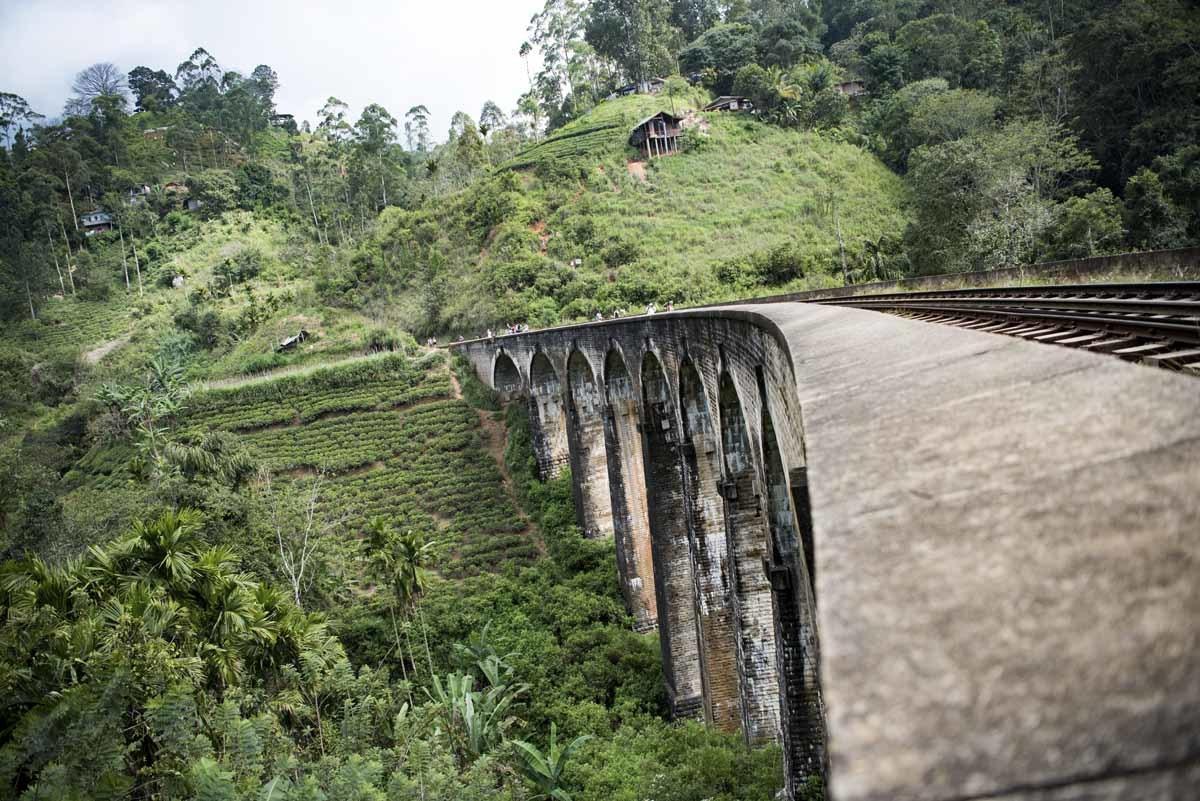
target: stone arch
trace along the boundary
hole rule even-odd
[[[567,400],[570,452],[577,512],[581,529],[587,538],[603,538],[613,536],[613,512],[610,492],[604,416],[604,396],[589,361],[579,349],[572,349],[567,362]]]
[[[569,453],[566,412],[563,402],[560,380],[558,374],[546,353],[539,351],[532,356],[529,371],[530,379],[529,410],[535,455],[538,463],[539,475],[543,480],[559,475],[569,462]]]
[[[648,351],[642,359],[641,374],[643,413],[643,457],[647,488],[658,623],[668,701],[675,717],[697,716],[703,709],[703,687],[699,661],[699,641],[696,616],[695,590],[689,541],[688,506],[680,450],[679,426],[667,376],[657,355]]]
[[[622,353],[614,344],[606,354],[604,368],[605,407],[603,415],[611,502],[618,569],[626,602],[638,631],[652,630],[657,624],[654,570],[641,436],[639,432],[640,420],[633,382]]]
[[[811,586],[800,543],[800,532],[788,484],[788,479],[762,368],[756,369],[761,411],[763,462],[767,487],[767,519],[770,531],[769,550],[764,563],[772,589],[780,692],[780,713],[783,721],[785,774],[789,783],[797,776],[823,772],[825,753],[824,715],[819,682],[819,650]]]
[[[730,570],[731,600],[737,635],[736,651],[740,686],[742,725],[746,738],[751,742],[777,738],[780,730],[780,698],[775,635],[775,617],[771,586],[762,567],[768,553],[769,529],[764,516],[755,455],[737,387],[727,367],[722,370],[719,380],[718,401],[724,472],[722,486]]]
[[[519,370],[514,360],[504,351],[500,349],[497,353],[493,363],[492,386],[501,396],[502,400],[506,401],[521,394],[523,381]]]
[[[734,621],[730,605],[728,552],[720,487],[721,467],[716,428],[711,415],[702,375],[691,358],[684,358],[679,369],[679,399],[681,415],[681,452],[687,498],[689,535],[699,635],[699,650],[704,690],[706,719],[721,730],[734,731],[740,726],[740,713]]]

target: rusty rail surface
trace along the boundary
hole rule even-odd
[[[1128,360],[1189,373],[1200,376],[1200,281],[1010,287],[882,294],[809,301],[814,303],[865,308],[912,318],[1106,353]]]

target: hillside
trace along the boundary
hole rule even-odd
[[[416,211],[385,210],[375,240],[339,271],[325,278],[326,298],[355,307],[385,293],[415,291],[400,303],[403,325],[413,330],[470,332],[509,320],[542,325],[624,307],[635,310],[650,301],[691,304],[794,287],[816,287],[843,283],[841,254],[844,247],[847,270],[860,271],[865,252],[901,235],[908,220],[901,181],[870,153],[833,135],[782,129],[745,115],[716,112],[690,114],[680,154],[645,161],[626,141],[635,123],[656,111],[700,108],[710,96],[692,90],[678,97],[636,95],[609,100],[505,162],[492,177]]]
[[[1200,243],[1199,17],[1181,0],[966,3],[823,2],[547,2],[529,23],[526,40],[494,45],[523,66],[519,97],[480,98],[481,80],[449,80],[461,43],[456,24],[418,33],[436,45],[427,73],[360,69],[347,86],[304,85],[303,97],[329,97],[320,108],[280,108],[279,89],[297,90],[266,63],[239,71],[199,46],[178,65],[94,63],[70,78],[30,60],[0,90],[0,703],[0,798],[426,801],[760,801],[778,796],[782,751],[667,717],[658,639],[634,632],[618,591],[613,543],[585,540],[576,526],[569,477],[538,482],[524,404],[505,407],[446,353],[417,344],[520,322],[541,326],[671,302],[680,306],[779,292]],[[647,160],[627,142],[632,127],[660,110],[684,117],[678,154]],[[146,42],[178,41],[155,16],[106,8],[110,30],[145,32]],[[21,36],[61,50],[77,17],[35,14]],[[695,112],[717,95],[749,98],[755,114]],[[63,108],[36,108],[20,95],[72,83]],[[411,90],[464,107],[444,123]],[[322,70],[342,53],[310,46],[304,56]],[[822,798],[821,777],[811,775],[798,801]]]
[[[585,543],[573,525],[569,476],[543,486],[537,481],[523,406],[499,412],[488,392],[466,371],[451,371],[442,353],[386,352],[231,381],[183,394],[171,421],[175,441],[156,457],[120,438],[90,436],[91,446],[63,477],[51,520],[10,519],[10,531],[51,558],[92,546],[85,562],[69,562],[38,581],[78,582],[149,546],[165,525],[178,525],[170,552],[207,576],[209,554],[221,552],[253,592],[237,601],[240,614],[259,616],[250,603],[272,581],[307,609],[324,609],[297,638],[330,632],[319,677],[261,672],[275,684],[269,705],[285,705],[295,732],[285,735],[247,701],[222,706],[222,732],[263,732],[242,742],[226,773],[199,764],[188,780],[258,789],[268,732],[274,754],[289,753],[300,775],[368,770],[382,781],[383,767],[413,749],[423,755],[390,776],[389,791],[439,798],[521,798],[496,764],[445,739],[431,705],[406,724],[404,707],[448,668],[474,673],[489,659],[502,659],[488,687],[509,697],[515,716],[486,735],[536,736],[554,721],[565,735],[591,737],[574,759],[569,776],[581,799],[631,798],[656,783],[703,792],[715,782],[732,789],[728,798],[764,798],[778,788],[779,749],[746,749],[738,736],[664,724],[658,649],[654,637],[634,634],[618,592],[612,543]],[[73,710],[51,703],[30,708],[24,728],[0,752],[3,762],[40,772],[43,793],[74,788],[89,794],[126,786],[121,760],[87,749],[79,731],[28,757],[42,713],[71,718]],[[131,691],[158,739],[166,726],[195,727],[200,719],[181,691],[152,684]],[[51,636],[45,626],[88,624],[80,601],[30,624],[26,639]],[[224,650],[244,647],[236,635],[210,641],[196,653],[206,675],[220,675]],[[205,615],[208,604],[149,574],[147,591],[168,594]],[[392,570],[415,553],[420,579],[410,590]],[[147,766],[188,759],[193,752],[168,742]],[[40,678],[11,676],[6,689],[23,698],[40,686]],[[182,527],[169,509],[199,509],[204,527]],[[697,775],[689,761],[698,748],[723,764]],[[273,786],[297,793],[302,782],[276,775]],[[354,751],[347,755],[322,757],[326,741]],[[81,687],[118,679],[98,669]],[[422,600],[417,614],[401,600],[416,589]],[[298,645],[304,659],[317,659],[311,645]],[[26,437],[16,453],[27,456],[34,438]],[[24,606],[6,589],[13,614]],[[102,724],[87,735],[113,737]],[[35,540],[48,524],[55,537]],[[156,393],[170,394],[170,376]],[[475,763],[460,776],[455,764]]]

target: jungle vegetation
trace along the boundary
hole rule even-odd
[[[512,53],[530,59],[530,87],[507,111],[491,100],[435,133],[426,108],[352,110],[334,96],[318,110],[276,109],[277,74],[267,65],[232,71],[201,47],[176,66],[96,64],[81,72],[61,113],[0,92],[0,799],[770,799],[781,784],[780,751],[665,718],[657,641],[633,632],[619,597],[612,544],[584,541],[575,526],[568,478],[538,482],[522,409],[504,408],[463,367],[416,343],[516,322],[545,325],[673,299],[676,306],[777,291],[1196,244],[1200,237],[1200,14],[1184,0],[733,0],[548,0]],[[659,110],[687,117],[680,154],[647,161],[626,144],[631,126]],[[755,114],[695,112],[724,93],[750,97]],[[107,212],[112,228],[89,236],[82,215]],[[612,94],[655,77],[665,79],[659,93]]]

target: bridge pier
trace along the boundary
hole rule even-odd
[[[606,407],[604,411],[605,439],[618,570],[627,605],[637,631],[652,631],[657,625],[654,572],[642,443],[637,400],[632,379],[620,351],[613,346],[605,356]]]
[[[730,569],[731,599],[738,635],[736,642],[741,696],[742,729],[748,741],[753,742],[779,738],[781,733],[774,608],[771,585],[763,566],[767,553],[769,530],[764,511],[762,486],[737,390],[729,371],[723,370],[720,379],[720,418],[724,463],[721,491],[723,497]]]
[[[704,712],[703,677],[700,667],[700,644],[698,626],[698,603],[693,566],[693,552],[688,498],[681,449],[680,427],[667,376],[659,359],[653,352],[647,352],[642,366],[644,459],[650,511],[650,525],[659,627],[664,676],[670,708],[675,717],[698,717]]]
[[[769,549],[763,561],[771,584],[776,623],[778,663],[781,667],[780,697],[782,710],[785,774],[790,782],[795,776],[822,773],[825,759],[824,713],[818,677],[819,655],[812,585],[804,559],[802,541],[810,532],[801,532],[795,512],[784,460],[776,434],[764,374],[760,369],[757,374],[762,420],[762,443],[767,489]]]
[[[567,393],[569,451],[580,526],[586,537],[594,539],[612,537],[614,532],[614,515],[610,488],[604,415],[605,404],[594,374],[586,356],[580,350],[573,350],[567,362]]]
[[[537,351],[532,358],[530,372],[529,410],[533,443],[540,479],[545,480],[556,477],[569,465],[569,450],[566,413],[559,374],[545,353]]]
[[[809,586],[789,489],[787,465],[804,464],[798,409],[783,396],[771,399],[771,410],[781,409],[778,437],[755,371],[785,385],[793,381],[790,363],[769,334],[739,321],[713,320],[693,327],[664,318],[623,322],[616,337],[599,329],[506,338],[504,343],[460,348],[508,399],[527,393],[539,475],[549,479],[570,464],[581,527],[588,537],[614,536],[620,583],[636,630],[658,629],[668,703],[674,718],[699,718],[722,731],[741,731],[749,742],[778,741],[785,745],[789,793],[806,773],[822,770],[823,742],[816,664],[816,641],[810,595],[797,594],[796,587]]]

